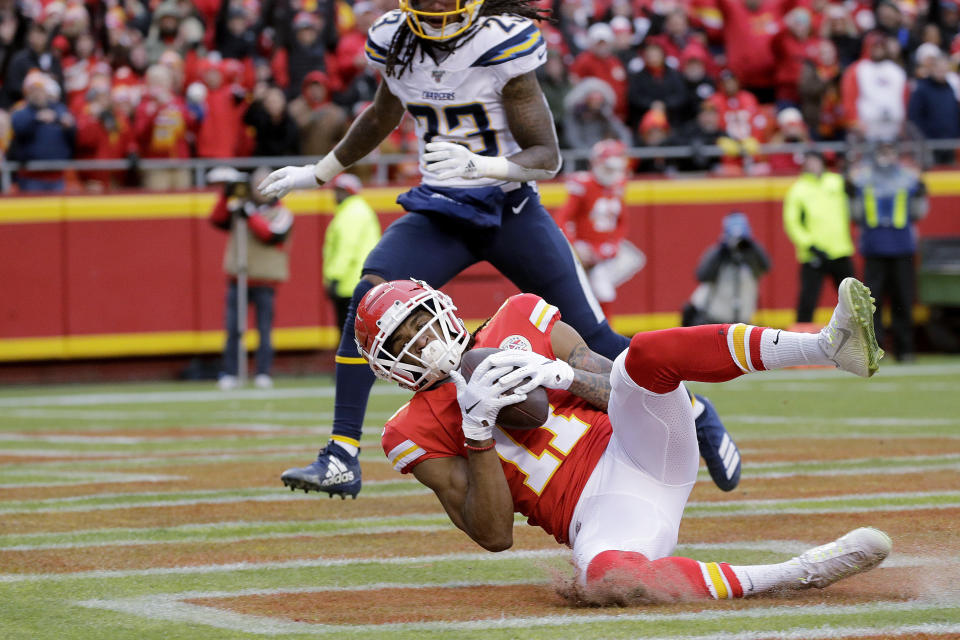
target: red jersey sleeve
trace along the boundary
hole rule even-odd
[[[389,419],[382,435],[381,442],[384,452],[394,469],[402,473],[410,473],[417,464],[428,459],[465,455],[463,444],[460,409],[456,399],[456,386],[452,383],[445,383],[434,389],[418,393]]]
[[[535,294],[521,293],[507,299],[490,322],[477,336],[477,345],[507,349],[531,350],[551,358],[555,358],[550,339],[553,328],[561,316],[558,308],[550,304]]]

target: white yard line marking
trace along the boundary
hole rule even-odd
[[[188,480],[187,476],[164,474],[143,474],[122,472],[68,471],[59,471],[57,475],[58,481],[12,483],[0,484],[0,489],[39,488],[61,486],[78,486],[107,483],[116,484],[143,483],[158,483]],[[0,473],[0,477],[8,479],[12,477],[37,475],[37,471],[25,470],[5,470]]]
[[[825,417],[803,416],[762,415],[752,414],[723,414],[724,424],[736,423],[755,424],[789,424],[812,425],[812,424],[879,427],[888,426],[892,427],[903,426],[958,426],[958,419],[938,418],[925,418],[921,417],[911,418],[887,417]],[[778,437],[797,439],[797,434],[788,436],[782,435]],[[845,434],[835,434],[831,437],[847,438]]]
[[[921,611],[938,608],[937,604],[921,601],[885,602],[851,605],[794,605],[759,607],[739,610],[713,609],[707,603],[703,611],[678,613],[657,613],[647,610],[634,613],[574,613],[549,616],[525,617],[507,617],[468,621],[335,625],[308,623],[238,613],[227,610],[190,604],[183,600],[208,597],[235,597],[230,592],[189,592],[181,594],[170,594],[111,600],[86,600],[75,603],[85,607],[103,609],[155,619],[198,624],[224,629],[268,635],[295,633],[330,633],[365,632],[379,635],[402,631],[458,631],[498,629],[523,629],[533,627],[559,627],[576,624],[621,624],[627,622],[660,623],[688,621],[743,620],[777,617],[789,618],[800,616],[861,616],[880,613]],[[960,630],[960,624],[940,624],[856,626],[829,625],[783,632],[769,631],[749,631],[710,633],[709,637],[730,640],[751,640],[763,638],[783,638],[787,640],[813,638],[839,638],[870,634],[903,635],[910,633],[951,633]],[[500,586],[494,582],[394,585],[370,585],[374,588],[389,589],[453,588],[465,586]],[[238,592],[243,595],[271,595],[283,593],[313,593],[323,591],[319,589],[278,589]],[[691,636],[686,634],[661,636],[672,639]]]
[[[306,493],[280,491],[264,488],[261,494],[234,496],[216,496],[236,490],[208,491],[98,494],[30,501],[8,501],[0,504],[0,514],[50,514],[131,509],[194,506],[204,504],[232,504],[246,502],[281,502],[315,500],[319,498]],[[951,500],[937,503],[827,506],[846,501],[885,500],[921,500],[927,498],[960,498],[960,491],[917,492],[856,494],[810,498],[698,501],[688,503],[686,517],[750,516],[750,515],[853,513],[960,508],[960,500]],[[407,480],[386,480],[367,483],[390,486],[403,485],[403,489],[383,491],[365,495],[369,499],[393,498],[431,494],[431,490]],[[131,500],[103,504],[73,505],[76,501],[131,497]],[[140,501],[146,496],[171,496],[170,500]],[[185,493],[204,496],[186,499],[177,499],[173,496]],[[58,506],[23,508],[22,504],[49,504]]]
[[[75,393],[0,397],[0,407],[23,407],[92,406],[108,404],[164,404],[174,402],[221,402],[235,400],[255,400],[301,398],[333,398],[334,387],[317,387],[281,388],[266,390],[238,390],[227,393],[216,390],[172,391],[148,391],[137,389],[125,392],[90,394],[79,394]],[[854,382],[847,374],[831,369],[810,369],[806,370],[780,370],[726,385],[724,389],[737,390],[746,386],[775,383],[786,380],[810,380],[844,378]],[[868,390],[872,387],[889,382],[896,378],[954,375],[960,373],[960,364],[928,364],[906,367],[886,366],[881,369],[880,377],[862,387]],[[387,384],[376,384],[371,393],[380,396],[410,396],[409,392]]]
[[[412,532],[431,532],[456,531],[451,522],[432,525],[418,525],[406,523],[375,526],[353,526],[345,520],[342,527],[336,530],[287,532],[268,532],[228,537],[211,538],[207,535],[211,529],[220,529],[220,523],[203,526],[189,525],[198,530],[195,536],[177,539],[152,540],[141,537],[137,538],[69,543],[0,546],[0,552],[27,552],[112,547],[127,547],[207,543],[213,545],[221,545],[258,540],[279,540],[303,537],[318,538],[347,535],[370,535]],[[816,542],[803,542],[795,540],[759,540],[753,541],[678,544],[673,555],[688,556],[695,552],[721,553],[729,551],[760,551],[781,554],[788,557],[797,555],[817,544]],[[943,567],[944,558],[909,555],[897,553],[884,562],[884,567]],[[526,521],[517,519],[514,523],[514,528],[523,529],[527,527]],[[386,520],[390,518],[371,518],[366,521]],[[432,519],[444,516],[427,516]]]
[[[0,574],[0,583],[12,583],[46,581],[59,582],[76,579],[93,579],[98,580],[145,576],[180,575],[199,575],[233,571],[298,569],[316,567],[352,566],[365,564],[390,565],[428,564],[435,562],[470,562],[516,560],[563,557],[570,553],[565,547],[547,550],[509,551],[492,554],[488,552],[478,553],[460,553],[383,558],[379,557],[349,558],[345,559],[327,558],[301,559],[286,561],[262,562],[243,562],[237,563],[121,570],[97,570],[67,573],[20,574]]]
[[[333,398],[335,391],[333,387],[318,387],[314,388],[279,388],[267,390],[238,390],[227,393],[220,391],[137,391],[111,393],[67,394],[0,397],[0,407],[27,407],[84,406],[146,404],[166,404],[176,402],[214,402],[221,403],[236,400],[270,400],[304,398]],[[412,394],[398,387],[384,384],[374,386],[371,394],[379,396],[408,396]]]
[[[242,520],[211,523],[190,523],[161,528],[163,531],[176,532],[201,532],[213,527],[223,530],[230,528],[246,529],[279,526],[298,526],[309,527],[315,525],[328,524],[332,521],[325,519],[318,520],[293,521],[285,520],[261,521],[248,521]],[[134,527],[108,528],[77,530],[62,533],[38,532],[18,534],[10,534],[9,537],[29,539],[29,538],[62,535],[81,536],[108,533],[127,533],[137,536],[145,535],[152,531],[157,531],[159,527]],[[442,511],[433,513],[413,513],[391,516],[369,516],[336,520],[337,523],[346,526],[356,526],[375,525],[386,520],[392,521],[405,520],[419,521],[441,518],[446,522],[446,516]],[[6,536],[0,536],[1,540]]]

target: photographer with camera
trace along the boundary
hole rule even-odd
[[[211,224],[230,233],[223,261],[224,270],[228,277],[225,318],[226,340],[218,385],[221,390],[230,390],[239,386],[241,330],[241,308],[244,298],[254,305],[259,336],[254,383],[258,388],[272,388],[270,373],[273,357],[271,334],[276,286],[289,278],[289,238],[293,224],[293,215],[278,199],[262,197],[254,187],[271,171],[267,168],[260,168],[248,175],[229,168],[219,168],[212,170],[207,180],[212,183],[223,183],[223,191],[209,217]]]
[[[757,307],[759,278],[770,269],[770,262],[767,252],[753,237],[749,221],[744,213],[735,211],[724,216],[722,223],[722,233],[718,242],[705,251],[696,270],[697,281],[701,283],[695,290],[682,312],[683,326],[723,323],[749,323]]]

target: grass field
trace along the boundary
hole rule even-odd
[[[541,531],[517,520],[514,549],[497,555],[483,551],[450,525],[432,494],[390,468],[379,447],[379,426],[407,397],[396,389],[377,385],[368,413],[363,456],[364,488],[358,500],[330,500],[284,490],[277,477],[284,468],[307,463],[329,434],[333,393],[330,379],[282,379],[275,390],[220,393],[208,383],[10,388],[0,390],[0,638],[33,640],[305,638],[691,638],[960,638],[960,359],[930,358],[908,367],[886,366],[869,382],[827,370],[797,370],[751,376],[723,385],[691,385],[712,398],[741,447],[744,464],[742,486],[728,495],[717,491],[703,472],[688,505],[677,552],[700,559],[743,563],[779,561],[866,523],[888,531],[895,551],[880,569],[820,591],[742,601],[607,609],[570,608],[554,592],[555,575],[571,575],[567,552]]]

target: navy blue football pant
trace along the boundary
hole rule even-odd
[[[480,229],[444,216],[411,212],[392,223],[366,259],[363,272],[390,280],[417,278],[438,289],[472,264],[487,260],[521,291],[535,293],[560,309],[564,321],[574,327],[592,350],[612,360],[630,345],[628,339],[613,332],[589,289],[589,285],[574,259],[572,251],[561,231],[542,205],[534,189],[527,185],[506,194],[501,227],[493,229]],[[372,285],[362,280],[355,290],[337,354],[335,408],[333,430],[335,436],[359,440],[368,397],[375,378],[369,367],[360,357],[354,341],[354,317],[359,302]]]

